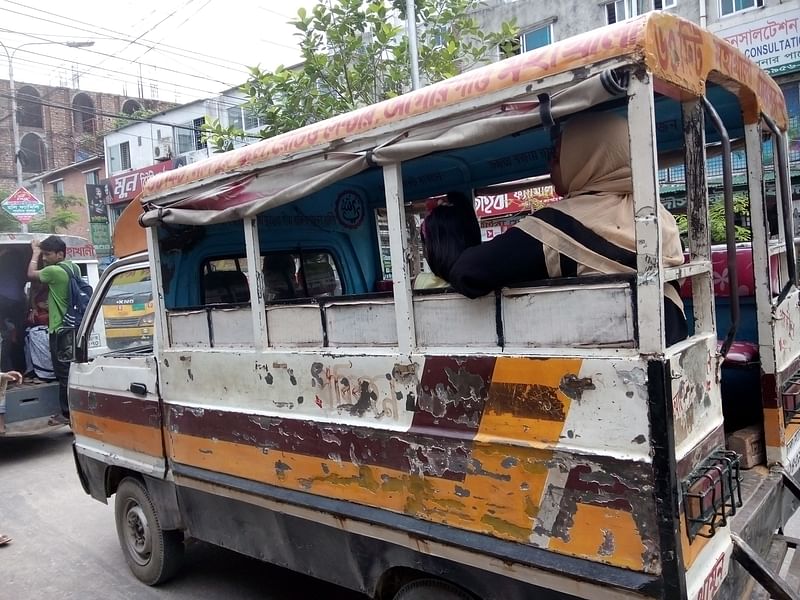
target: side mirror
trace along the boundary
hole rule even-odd
[[[56,356],[60,361],[67,362],[72,362],[75,357],[75,328],[60,328],[56,334]]]

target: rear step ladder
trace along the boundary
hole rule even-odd
[[[800,591],[798,591],[798,580],[790,567],[789,574],[792,581],[788,582],[772,569],[771,565],[776,565],[779,570],[783,564],[786,554],[791,547],[795,552],[792,567],[800,560],[800,539],[778,534],[774,536],[769,555],[767,560],[758,555],[746,542],[737,535],[732,533],[733,551],[732,557],[761,585],[771,598],[778,600],[800,600]],[[785,487],[800,501],[800,483],[784,471],[782,474]]]

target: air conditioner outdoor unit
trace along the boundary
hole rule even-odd
[[[169,160],[172,156],[172,152],[170,142],[161,141],[155,145],[153,149],[153,153],[155,160],[160,161]]]

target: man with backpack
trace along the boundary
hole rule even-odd
[[[56,333],[63,326],[77,327],[79,323],[65,323],[65,318],[69,316],[69,320],[75,321],[73,306],[77,300],[70,297],[74,279],[80,280],[81,276],[79,267],[70,261],[65,260],[66,244],[62,239],[56,236],[49,236],[40,242],[34,239],[31,243],[33,253],[27,272],[28,280],[33,281],[40,281],[48,286],[48,297],[49,319],[48,327],[50,351],[54,372],[59,384],[59,398],[64,422],[69,423],[69,409],[67,395],[67,389],[69,370],[69,363],[59,359],[56,350]],[[36,269],[41,255],[45,266],[40,270]]]

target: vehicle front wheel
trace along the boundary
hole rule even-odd
[[[147,585],[156,585],[164,582],[174,575],[181,565],[184,551],[183,534],[179,531],[165,531],[161,528],[155,508],[144,485],[139,480],[128,477],[121,481],[116,492],[115,509],[115,519],[118,536],[126,561],[136,577]]]
[[[405,585],[394,595],[393,600],[474,600],[474,597],[456,586],[444,581],[435,579],[420,579],[411,582]]]

